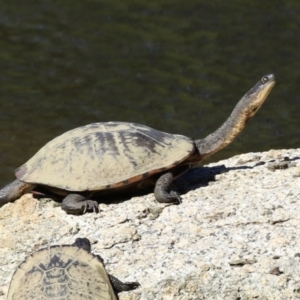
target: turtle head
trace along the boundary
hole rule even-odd
[[[244,111],[244,116],[247,120],[252,117],[253,117],[265,100],[275,84],[275,76],[272,74],[267,74],[269,75],[265,75],[245,94],[244,99],[243,105]]]
[[[197,140],[196,139],[195,144],[199,151],[201,159],[204,159],[223,148],[233,141],[236,136],[243,130],[248,120],[255,115],[255,114],[264,102],[271,90],[275,84],[275,77],[273,74],[269,74],[262,77],[242,98],[236,105],[228,119],[214,132],[203,139]]]

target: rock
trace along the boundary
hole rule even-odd
[[[4,205],[0,210],[0,299],[5,299],[10,280],[15,269],[30,253],[49,244],[70,244],[78,237],[88,237],[92,243],[92,252],[102,256],[108,272],[124,281],[138,281],[142,286],[135,291],[119,293],[120,300],[183,299],[300,299],[300,241],[299,237],[300,219],[300,175],[300,149],[274,150],[262,153],[248,153],[208,165],[204,168],[191,170],[185,177],[192,180],[190,191],[183,195],[181,205],[169,205],[156,203],[153,194],[133,198],[127,201],[109,204],[100,204],[100,213],[96,214],[92,213],[79,216],[68,215],[49,201],[40,202],[27,194],[15,202]],[[293,163],[294,168],[268,168],[269,162],[280,164],[287,159]],[[186,189],[186,183],[182,177],[180,181]]]

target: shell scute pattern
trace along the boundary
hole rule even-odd
[[[132,123],[109,122],[107,123],[96,123],[74,129],[59,136],[51,141],[42,148],[29,161],[15,171],[17,178],[26,182],[57,187],[65,190],[76,191],[93,191],[105,189],[128,184],[145,178],[145,174],[150,175],[173,166],[175,161],[178,164],[193,153],[194,145],[192,140],[184,136],[161,132],[146,126]]]
[[[70,246],[53,246],[49,249],[43,249],[36,252],[17,269],[12,280],[8,299],[39,299],[43,300],[52,299],[96,299],[111,300],[115,299],[108,277],[101,262],[93,255],[82,249]],[[46,256],[44,252],[48,252]]]

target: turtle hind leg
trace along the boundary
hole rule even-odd
[[[90,211],[99,212],[98,205],[99,205],[97,201],[86,199],[86,197],[79,194],[72,193],[65,197],[62,202],[62,209],[66,211],[66,212],[70,214],[74,214],[78,215],[79,214],[83,214],[88,211]]]
[[[13,202],[19,198],[26,193],[30,192],[35,186],[36,185],[32,184],[25,183],[17,179],[12,182],[4,187],[0,190],[0,206],[1,206],[9,202]]]
[[[108,274],[109,278],[115,292],[118,293],[125,291],[128,291],[133,290],[139,287],[141,285],[137,282],[123,282],[118,279],[112,275]]]
[[[179,195],[176,191],[171,191],[172,187],[173,175],[171,172],[168,172],[159,177],[157,181],[155,186],[154,193],[156,200],[161,203],[168,203],[179,204],[181,203],[181,199]]]

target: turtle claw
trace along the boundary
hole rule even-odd
[[[172,203],[177,204],[181,204],[182,202],[181,198],[179,193],[174,191],[171,191],[170,194],[170,198],[171,198],[175,201]]]
[[[136,289],[141,286],[140,285],[138,282],[126,282],[124,283],[127,287],[125,291],[128,291]]]
[[[85,200],[84,203],[84,208],[83,213],[84,215],[87,211],[91,211],[91,209],[94,213],[98,213],[99,211],[98,205],[99,205],[97,201],[91,200]]]
[[[77,194],[70,194],[62,200],[62,209],[66,211],[67,213],[72,214],[78,215],[79,214],[84,214],[88,211],[92,211],[95,213],[99,212],[98,203],[97,201],[91,200],[87,200],[84,196]]]
[[[138,282],[123,282],[118,279],[112,275],[110,274],[108,274],[110,281],[115,291],[118,293],[120,292],[133,290],[141,286],[140,285]]]

